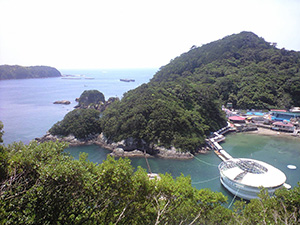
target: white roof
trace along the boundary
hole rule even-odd
[[[241,158],[235,158],[222,162],[219,166],[220,172],[231,180],[244,185],[255,187],[260,187],[262,186],[266,188],[275,187],[279,186],[285,183],[286,177],[284,173],[278,169],[266,163],[257,160]]]

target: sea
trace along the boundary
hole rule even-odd
[[[63,75],[73,75],[75,79],[50,78],[36,79],[6,80],[0,81],[0,120],[4,125],[4,134],[3,139],[5,145],[21,141],[27,144],[36,137],[41,137],[57,122],[63,119],[66,114],[74,109],[77,104],[75,99],[79,97],[84,90],[98,90],[105,95],[106,100],[110,97],[117,97],[122,98],[124,93],[141,85],[148,82],[158,70],[157,68],[149,69],[108,69],[86,70],[60,70]],[[300,182],[300,138],[278,136],[268,136],[246,133],[231,133],[226,135],[226,139],[221,145],[228,153],[234,157],[251,158],[266,162],[276,167],[285,173],[287,177],[287,183],[293,187],[298,185],[297,182]],[[218,166],[221,162],[214,152],[209,153],[197,155],[194,159],[184,160],[153,158],[148,159],[150,167],[152,173],[169,173],[175,178],[182,174],[191,178],[192,185],[198,189],[207,188],[217,192],[221,192],[228,197],[228,205],[234,197],[220,184]],[[105,160],[110,151],[94,145],[89,146],[71,147],[65,150],[71,154],[77,160],[81,152],[85,152],[89,154],[88,159],[93,162],[100,163]],[[146,162],[144,158],[131,158],[131,164],[136,168],[140,166],[148,170]],[[72,103],[69,105],[61,105],[52,103],[59,100],[68,100]],[[123,82],[119,79],[134,79],[136,82]],[[289,169],[286,165],[294,165],[298,168],[294,170]]]

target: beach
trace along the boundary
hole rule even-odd
[[[267,136],[281,136],[295,138],[299,138],[299,136],[293,136],[293,133],[278,131],[266,128],[258,127],[257,130],[244,132],[250,134],[255,134]]]

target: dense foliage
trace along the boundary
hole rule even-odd
[[[276,107],[281,108],[288,108],[293,105],[296,106],[300,105],[300,53],[283,49],[277,49],[275,43],[269,43],[250,32],[244,32],[228,36],[222,39],[202,46],[198,48],[194,48],[171,61],[168,65],[162,67],[157,73],[151,81],[157,83],[168,81],[174,81],[183,77],[199,87],[203,86],[207,86],[211,89],[216,90],[219,98],[223,104],[232,102],[235,108],[247,109],[264,109]]]
[[[4,154],[3,161],[4,173],[1,177],[0,184],[0,224],[148,224],[294,224],[300,224],[300,185],[289,191],[284,189],[277,192],[277,197],[271,198],[262,192],[261,199],[253,200],[249,203],[237,201],[232,212],[222,205],[227,199],[220,193],[215,193],[207,189],[198,190],[192,187],[190,178],[182,176],[175,179],[169,174],[162,175],[160,180],[149,180],[146,171],[139,167],[135,171],[128,159],[121,159],[116,160],[110,157],[101,164],[89,162],[86,154],[82,154],[78,161],[63,152],[66,147],[65,143],[51,142],[40,144],[32,141],[28,146],[21,143],[14,143],[6,147],[0,146]]]
[[[107,138],[117,141],[131,137],[142,140],[148,143],[152,143],[162,145],[166,147],[174,146],[184,151],[193,151],[205,142],[204,137],[212,131],[218,129],[226,124],[223,114],[214,97],[215,94],[209,89],[198,89],[198,87],[190,83],[184,81],[178,82],[168,83],[158,86],[154,86],[150,84],[145,84],[125,94],[122,100],[114,103],[112,106],[105,110],[101,120],[103,131]]]
[[[15,65],[16,66],[5,65],[1,65],[0,68],[0,80],[11,79],[16,79],[35,78],[58,77],[62,74],[56,69],[52,67],[44,66],[36,66],[26,67]]]
[[[49,131],[51,134],[64,136],[73,135],[77,138],[81,139],[86,138],[90,135],[98,134],[102,132],[102,130],[100,126],[100,112],[94,109],[76,109],[66,114],[63,120],[58,122],[55,124],[53,126]]]
[[[105,99],[104,94],[97,90],[85,90],[81,95],[78,101],[79,103],[78,107],[85,108],[90,107],[98,104],[105,103]]]
[[[189,223],[193,221],[204,221],[228,219],[231,213],[228,209],[222,209],[223,214],[215,218],[213,213],[220,210],[221,203],[225,202],[225,197],[220,193],[214,193],[206,189],[198,190],[192,187],[190,178],[181,176],[174,180],[169,174],[161,175],[161,180],[149,180],[146,172],[139,167],[135,172],[128,159],[115,160],[110,157],[100,165],[87,161],[87,155],[81,155],[79,160],[75,160],[63,153],[66,144],[50,142],[38,145],[35,141],[26,146],[15,143],[7,148],[7,171],[6,178],[1,182],[0,202],[0,224],[7,224],[130,224],[180,224],[180,222]]]

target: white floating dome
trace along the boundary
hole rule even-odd
[[[222,162],[219,166],[220,176],[220,180],[223,186],[234,195],[235,195],[243,199],[249,200],[254,198],[258,198],[257,194],[258,195],[261,187],[265,187],[271,196],[274,194],[275,190],[284,186],[286,179],[286,177],[284,173],[278,169],[266,163],[257,160],[242,158],[233,158]]]
[[[288,168],[294,170],[297,168],[295,165],[287,165]]]

